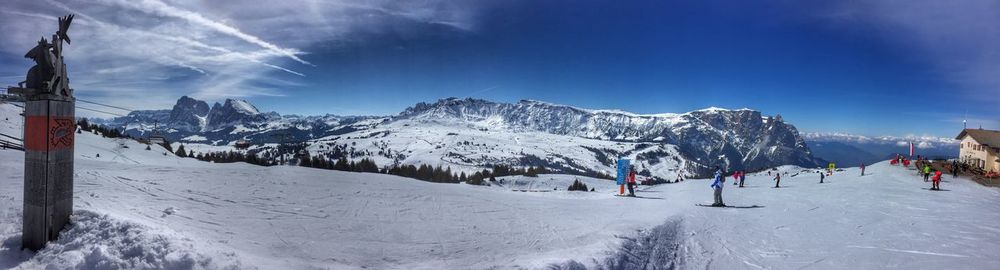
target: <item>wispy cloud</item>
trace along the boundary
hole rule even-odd
[[[167,16],[185,20],[192,23],[204,26],[219,32],[232,36],[282,55],[304,64],[312,64],[295,55],[302,53],[294,49],[283,48],[270,42],[265,41],[259,37],[248,34],[234,27],[215,21],[206,18],[198,13],[168,5],[160,1],[154,0],[134,0],[130,1],[116,0],[103,0],[103,2],[152,14]]]
[[[0,84],[13,85],[22,79],[32,61],[21,58],[41,37],[49,38],[56,29],[56,17],[71,13],[78,14],[69,33],[74,43],[65,47],[72,85],[83,98],[102,98],[105,102],[126,104],[139,108],[167,108],[179,95],[190,95],[215,100],[230,97],[283,96],[309,83],[308,73],[321,73],[323,68],[312,64],[324,56],[311,54],[301,49],[347,41],[356,42],[358,33],[405,31],[410,28],[436,24],[463,31],[474,31],[477,2],[454,2],[441,0],[401,1],[378,0],[359,2],[308,0],[264,1],[250,4],[227,1],[127,0],[65,0],[53,1],[14,0],[5,2],[0,12],[0,31],[6,35],[0,42],[0,75]]]

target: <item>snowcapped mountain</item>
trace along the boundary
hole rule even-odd
[[[329,153],[345,152],[351,157],[373,157],[381,164],[435,164],[475,168],[490,164],[505,164],[519,166],[542,165],[563,171],[612,174],[615,158],[624,157],[636,160],[637,169],[644,174],[672,178],[679,174],[707,176],[717,165],[726,171],[740,169],[759,169],[787,164],[815,166],[811,153],[794,126],[784,123],[780,116],[765,117],[759,112],[748,109],[732,110],[712,108],[680,114],[664,114],[644,115],[612,110],[591,110],[524,99],[517,103],[501,103],[475,99],[448,98],[432,103],[420,103],[370,129],[315,140],[310,152]]]
[[[258,111],[256,107],[243,100],[226,99],[223,106],[218,103],[213,105],[207,116],[207,121],[204,128],[207,130],[214,130],[244,124],[262,123],[267,121],[271,118],[281,118],[277,113],[270,113],[264,114]]]
[[[783,165],[816,166],[810,150],[795,128],[777,116],[763,116],[760,112],[748,109],[734,110],[711,108],[684,113],[637,114],[616,110],[592,110],[531,100],[509,103],[494,102],[485,100],[448,98],[431,103],[418,103],[395,116],[381,117],[307,116],[283,115],[273,112],[263,113],[247,101],[231,99],[208,108],[207,103],[183,96],[171,110],[139,111],[113,120],[111,125],[126,128],[127,133],[139,136],[152,132],[154,122],[166,124],[158,130],[172,141],[218,145],[228,145],[239,139],[247,138],[257,144],[280,142],[307,142],[311,154],[335,158],[346,157],[352,159],[371,158],[381,165],[401,164],[450,166],[470,172],[494,165],[543,166],[557,171],[588,175],[613,174],[615,160],[620,157],[632,159],[641,174],[673,179],[678,175],[703,176],[713,173],[716,165],[724,170],[754,170]]]
[[[246,138],[258,143],[289,141],[301,141],[356,130],[351,126],[364,120],[374,119],[377,117],[342,116],[330,115],[305,117],[294,115],[283,116],[275,112],[262,112],[245,100],[228,99],[221,103],[215,103],[210,107],[204,101],[182,96],[170,110],[152,110],[134,111],[126,116],[116,118],[104,123],[110,126],[126,129],[126,133],[138,137],[144,137],[158,132],[170,141],[195,142],[217,145],[227,145],[237,140]]]
[[[193,132],[202,131],[202,127],[206,126],[207,117],[210,111],[208,104],[203,101],[197,100],[183,95],[177,102],[170,112],[170,117],[166,123],[169,126],[175,129],[184,131]]]

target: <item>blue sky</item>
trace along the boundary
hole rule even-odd
[[[75,42],[66,49],[72,85],[80,97],[133,108],[169,108],[181,94],[215,102],[227,98],[245,98],[264,110],[301,114],[394,114],[417,102],[428,102],[447,97],[475,97],[507,102],[528,98],[588,108],[612,108],[641,113],[682,112],[707,107],[750,108],[782,116],[805,132],[844,132],[865,135],[921,135],[954,136],[965,117],[973,127],[1000,128],[1000,27],[1000,2],[990,1],[701,1],[280,1],[257,3],[146,0],[40,1],[15,0],[1,10],[0,29],[10,37],[0,42],[0,83],[15,85],[31,62],[20,57],[41,35],[55,30],[54,17],[71,12],[79,15],[70,33]]]

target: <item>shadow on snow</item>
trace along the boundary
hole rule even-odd
[[[655,227],[649,230],[641,230],[631,237],[619,237],[623,240],[620,246],[608,252],[606,259],[594,259],[592,269],[683,269],[682,245],[683,241],[682,220],[676,217],[667,220],[664,224]],[[574,260],[563,263],[550,265],[547,269],[558,270],[581,270],[590,268],[584,264]]]

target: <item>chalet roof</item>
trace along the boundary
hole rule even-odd
[[[988,145],[991,147],[1000,147],[1000,131],[979,129],[965,129],[955,138],[960,140],[964,138],[966,135],[970,136],[978,142],[984,144]]]

